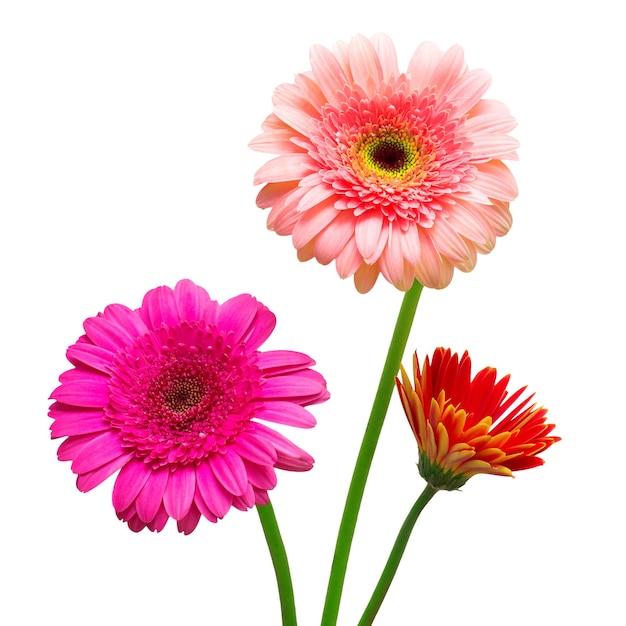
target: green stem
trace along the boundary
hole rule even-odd
[[[289,564],[285,548],[271,502],[267,504],[256,507],[270,553],[275,572],[281,606],[282,626],[296,626],[297,622],[295,602]]]
[[[411,533],[421,512],[437,491],[428,483],[425,488],[409,512],[400,530],[378,583],[366,608],[357,626],[371,626],[380,608],[397,570]]]
[[[423,286],[416,280],[412,287],[404,296],[386,358],[379,384],[352,477],[338,534],[329,580],[324,609],[321,622],[322,626],[336,626],[339,609],[352,541],[367,479],[377,444],[394,388],[395,377],[398,373]]]

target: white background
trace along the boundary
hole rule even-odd
[[[449,289],[424,291],[407,351],[430,352],[437,344],[471,352],[476,369],[492,364],[535,392],[564,440],[545,453],[546,465],[511,479],[482,476],[471,480],[461,492],[438,494],[422,515],[377,622],[381,626],[475,624],[624,624],[624,332],[624,39],[616,2],[571,2],[320,1],[214,2],[31,2],[5,1],[0,10],[0,173],[2,305],[2,503],[0,621],[6,624],[279,624],[279,610],[272,570],[256,513],[232,511],[216,526],[204,520],[189,538],[178,534],[172,521],[162,533],[133,533],[116,518],[110,502],[112,479],[86,495],[78,492],[69,464],[56,461],[57,444],[49,439],[48,397],[67,365],[64,350],[82,333],[81,322],[114,301],[137,307],[147,289],[189,276],[219,301],[250,291],[278,315],[278,328],[265,346],[310,352],[328,381],[333,399],[315,410],[318,427],[293,433],[293,439],[317,458],[314,471],[303,475],[282,473],[272,497],[290,555],[301,626],[318,624],[343,499],[402,294],[381,280],[370,294],[360,295],[330,267],[298,263],[291,242],[265,230],[266,214],[254,205],[253,172],[269,158],[246,147],[271,109],[272,88],[309,68],[308,47],[381,31],[393,36],[403,68],[420,41],[430,39],[443,48],[460,42],[470,67],[484,67],[494,76],[489,96],[505,101],[519,122],[520,161],[512,165],[520,187],[512,230],[470,275],[456,274]],[[356,624],[401,522],[423,485],[415,467],[418,453],[398,401],[394,398],[373,467],[354,544],[339,624]]]

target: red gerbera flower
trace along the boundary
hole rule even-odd
[[[417,441],[420,473],[435,489],[457,490],[473,475],[482,473],[511,476],[513,471],[535,467],[545,462],[536,456],[561,438],[550,435],[555,425],[546,423],[547,410],[530,403],[532,395],[521,400],[525,387],[509,395],[507,388],[510,376],[497,380],[497,370],[488,366],[471,379],[471,361],[466,351],[461,358],[449,351],[438,347],[431,360],[427,357],[421,370],[416,353],[413,359],[414,380],[412,384],[405,370],[401,369],[401,380],[395,379],[403,407]]]

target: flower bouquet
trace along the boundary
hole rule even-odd
[[[337,537],[321,624],[336,625],[352,542],[371,463],[392,396],[396,390],[417,445],[418,468],[426,486],[407,515],[376,586],[365,599],[360,625],[372,624],[389,588],[418,516],[438,490],[457,491],[475,474],[508,475],[543,464],[539,454],[558,440],[546,418],[546,409],[533,403],[525,388],[509,391],[509,378],[488,367],[473,373],[470,355],[440,347],[424,358],[414,351],[410,371],[401,366],[422,288],[441,289],[449,286],[455,269],[468,273],[511,227],[509,204],[518,194],[514,177],[503,161],[516,158],[517,141],[509,135],[516,123],[503,103],[484,98],[491,79],[484,70],[468,70],[460,46],[443,52],[429,42],[419,45],[404,71],[400,71],[393,42],[384,34],[369,38],[359,35],[331,50],[318,45],[311,49],[311,69],[275,89],[272,108],[251,148],[276,155],[256,172],[257,206],[269,210],[268,227],[280,235],[291,237],[299,259],[334,265],[341,279],[352,277],[359,293],[369,293],[380,274],[404,295],[354,469]],[[172,517],[181,533],[191,534],[204,519],[216,523],[232,509],[257,509],[276,573],[283,625],[297,625],[296,607],[287,555],[268,493],[277,485],[277,470],[301,472],[313,468],[313,457],[280,432],[278,427],[313,428],[315,405],[330,400],[325,379],[310,356],[294,349],[262,350],[276,323],[274,313],[247,293],[219,302],[188,278],[171,287],[161,286],[147,292],[137,309],[114,303],[84,322],[84,333],[66,352],[72,367],[61,375],[50,410],[52,438],[64,438],[58,449],[59,460],[70,461],[80,491],[89,491],[116,473],[112,497],[115,513],[133,531],[161,531]]]

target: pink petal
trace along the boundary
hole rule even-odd
[[[365,262],[363,262],[354,274],[354,283],[358,292],[363,294],[369,292],[373,287],[379,275],[379,268],[377,262],[371,265]]]
[[[138,516],[145,522],[148,523],[155,519],[160,509],[166,510],[162,506],[164,494],[166,489],[170,473],[169,467],[162,467],[150,473],[146,482],[135,500],[135,504]]]
[[[247,476],[244,464],[239,455],[231,449],[227,448],[225,454],[218,454],[210,457],[209,462],[212,470],[218,480],[225,489],[235,496],[239,496],[244,493],[248,485]]]
[[[79,475],[77,479],[77,488],[82,492],[86,492],[99,485],[127,463],[134,456],[134,452],[129,452],[110,461],[91,471]]]
[[[146,483],[152,472],[149,466],[142,461],[134,459],[123,466],[115,481],[112,497],[113,505],[116,511],[122,511],[128,508],[134,502],[142,488]]]
[[[260,423],[255,423],[255,431],[267,441],[271,443],[276,450],[278,457],[275,468],[296,471],[306,471],[312,468],[314,460],[309,454],[294,444],[285,437],[272,429]]]
[[[356,220],[350,211],[341,211],[331,224],[328,225],[317,237],[314,244],[314,249],[315,255],[319,262],[324,265],[329,263],[336,258],[355,232],[355,224]]]
[[[323,387],[319,380],[307,377],[302,371],[296,373],[270,378],[265,381],[261,389],[261,397],[265,399],[280,400],[290,400],[301,403],[319,395]]]
[[[209,464],[205,462],[200,464],[196,470],[197,487],[202,498],[211,511],[219,518],[222,518],[232,506],[232,493],[226,490],[217,479]]]
[[[123,455],[124,451],[122,446],[122,442],[118,433],[112,430],[109,430],[92,438],[77,454],[72,463],[72,469],[75,473],[80,474],[91,471]]]
[[[273,376],[300,370],[314,365],[315,361],[305,354],[299,352],[287,350],[273,350],[263,352],[259,354],[256,361],[256,365],[262,370],[265,377]]]
[[[114,355],[109,349],[86,342],[78,342],[67,349],[67,358],[73,365],[78,366],[82,364],[105,373],[109,372]]]
[[[246,461],[246,468],[250,483],[255,489],[269,490],[273,489],[277,483],[277,478],[273,466],[269,465],[259,465]]]
[[[294,132],[304,136],[309,136],[315,129],[315,119],[308,113],[300,108],[283,104],[276,104],[274,107],[275,114],[289,126]],[[291,153],[297,150],[290,150]],[[319,115],[315,115],[317,118]],[[301,152],[299,149],[297,152]]]
[[[196,480],[195,467],[192,465],[186,465],[177,468],[170,473],[163,498],[165,509],[169,516],[176,520],[180,520],[185,517],[188,513],[192,504],[195,491]]]
[[[374,47],[370,40],[362,35],[356,35],[350,40],[348,48],[351,72],[354,82],[358,84],[365,90],[372,77],[377,85],[382,79],[382,70],[378,56]],[[367,92],[370,97],[374,96],[373,92]]]
[[[273,466],[276,460],[276,453],[272,446],[267,443],[262,439],[253,435],[245,432],[238,435],[235,443],[238,454],[245,459],[260,465],[269,465]]]
[[[265,183],[274,183],[300,180],[318,168],[315,163],[310,157],[299,153],[283,155],[270,160],[257,171],[254,180],[254,184]]]
[[[57,453],[58,460],[63,461],[69,461],[73,459],[84,446],[99,435],[99,433],[89,433],[89,434],[70,436],[60,444]]]
[[[453,264],[460,263],[468,259],[470,254],[466,243],[444,218],[439,218],[434,221],[433,227],[429,231],[430,238],[438,252],[450,260]]]
[[[241,339],[245,344],[249,351],[256,350],[267,340],[275,328],[276,322],[276,317],[268,308],[258,303],[258,307],[257,312],[247,332]]]
[[[447,95],[463,71],[465,67],[463,49],[458,45],[454,45],[443,54],[430,80],[431,86],[435,88],[438,95]]]
[[[250,141],[248,146],[255,151],[275,154],[279,154],[293,152],[305,152],[305,150],[297,147],[292,141],[294,134],[294,129],[286,128],[267,131],[259,135]]]
[[[194,503],[202,515],[210,521],[214,523],[218,521],[218,518],[209,508],[199,492],[198,486],[196,483],[196,491],[194,497]],[[196,477],[198,481],[198,473]]]
[[[82,369],[67,370],[61,375],[59,379],[62,384],[54,390],[50,398],[66,404],[89,408],[100,408],[107,405],[109,397],[108,383],[109,377],[100,373]]]
[[[432,42],[423,42],[418,46],[411,59],[408,66],[408,73],[411,79],[411,87],[416,90],[420,90],[432,86],[432,77],[443,54]]]
[[[375,34],[371,39],[372,43],[377,54],[380,62],[382,77],[386,79],[397,76],[399,73],[397,58],[395,47],[390,37],[384,34]]]
[[[295,189],[298,188],[298,181],[277,182],[265,185],[258,194],[256,199],[256,203],[259,208],[268,208],[272,207]]]
[[[340,278],[346,278],[353,275],[357,270],[363,261],[356,245],[356,240],[354,234],[337,256],[336,261],[336,269]]]
[[[330,198],[334,198],[336,193],[332,186],[322,183],[309,187],[300,200],[296,208],[297,212],[303,212],[308,211],[317,206],[322,205],[320,208],[334,208],[334,202],[325,202]]]
[[[477,163],[483,162],[492,159],[514,159],[518,157],[516,151],[519,146],[518,140],[506,134],[477,134],[472,137],[472,162]]]
[[[348,82],[347,78],[336,57],[326,48],[322,46],[316,45],[311,48],[310,57],[311,65],[314,78],[329,103],[336,104],[338,100],[337,95]]]
[[[278,423],[301,428],[310,428],[316,425],[316,421],[312,414],[305,408],[292,402],[282,401],[271,401],[263,404],[262,409],[258,411],[255,417],[266,421]]]
[[[85,320],[83,326],[87,335],[92,342],[115,353],[131,345],[138,336],[146,333],[147,329],[137,313],[120,304],[113,304],[108,306],[102,314]]]
[[[387,228],[385,223],[386,219],[379,211],[371,210],[359,216],[356,221],[355,232],[356,244],[359,251],[363,258],[367,263],[372,264],[378,259],[387,242],[388,234]]]
[[[493,160],[486,163],[479,164],[475,166],[475,180],[473,184],[476,188],[490,198],[508,202],[514,200],[518,194],[517,184],[512,174],[507,166],[500,161]]]
[[[55,420],[50,427],[52,438],[56,438],[68,436],[96,433],[109,429],[109,425],[104,420],[104,414],[102,410],[83,410],[56,403],[52,405],[48,415]]]
[[[177,525],[178,530],[186,535],[190,534],[197,526],[200,520],[201,514],[198,508],[192,503],[188,513],[184,518],[178,520]]]
[[[330,223],[331,223],[340,212],[334,206],[334,202],[329,202],[310,209],[300,215],[292,233],[294,247],[298,249],[301,248],[311,241],[314,237]]]
[[[176,299],[173,290],[165,285],[151,290],[144,297],[140,311],[140,315],[148,327],[153,330],[158,329],[163,325],[170,327],[178,325],[180,321]]]
[[[218,323],[220,328],[227,332],[233,332],[233,343],[236,344],[247,339],[254,330],[252,326],[259,310],[265,308],[254,298],[248,294],[242,294],[224,302],[221,306],[218,313]],[[268,333],[268,325],[272,331],[275,323],[275,318],[271,312],[269,316],[266,315],[261,317],[262,333],[267,339]]]
[[[169,519],[169,517],[163,505],[161,505],[155,515],[153,519],[149,521],[147,525],[150,530],[154,532],[158,532],[162,531],[166,524]]]
[[[178,282],[174,289],[174,293],[177,304],[178,314],[181,320],[192,321],[198,321],[203,320],[210,324],[215,322],[216,315],[218,308],[218,303],[212,300],[206,290],[201,287],[196,285],[191,280],[185,279]]]
[[[491,83],[491,76],[485,70],[477,69],[466,72],[457,83],[450,90],[447,96],[447,100],[455,105],[455,115],[462,116],[478,103],[483,94],[487,91]]]

